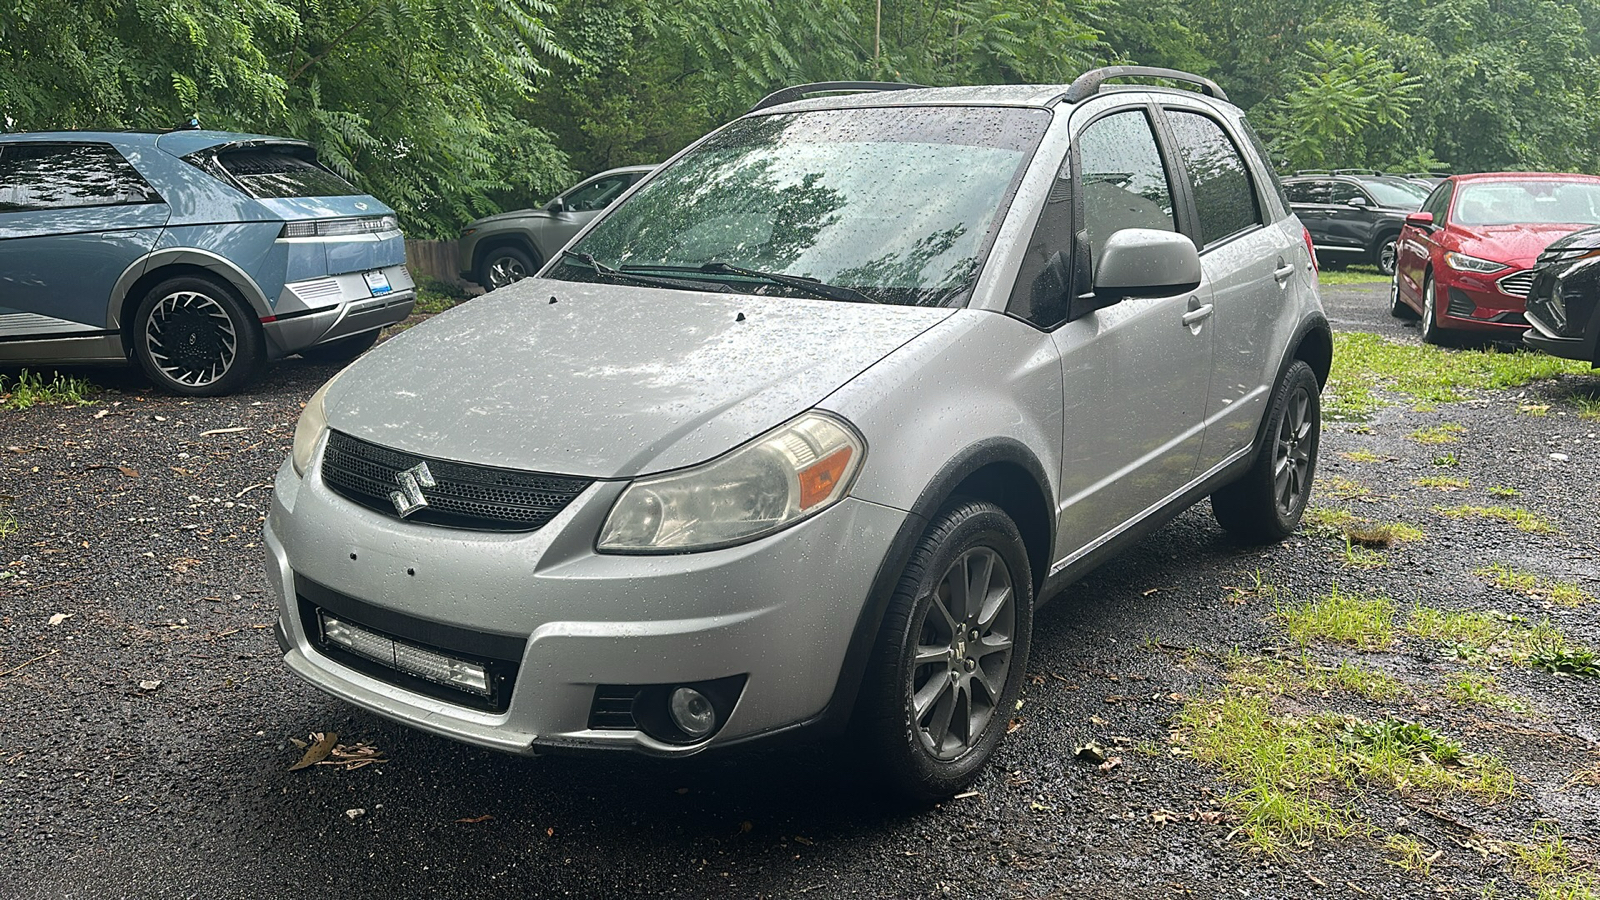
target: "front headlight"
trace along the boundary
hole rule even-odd
[[[864,458],[865,444],[855,430],[835,416],[810,411],[712,461],[680,471],[637,479],[625,489],[608,516],[596,548],[603,552],[636,553],[683,552],[729,546],[770,534],[826,509],[844,497]]]
[[[1446,264],[1451,268],[1458,271],[1486,274],[1496,272],[1509,267],[1507,264],[1470,256],[1454,252],[1447,252],[1444,256]]]
[[[326,428],[326,420],[324,410],[324,397],[328,390],[343,373],[342,369],[321,386],[309,399],[297,423],[291,456],[292,465],[297,475],[303,476],[309,467],[319,439]]]

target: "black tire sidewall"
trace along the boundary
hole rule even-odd
[[[1243,541],[1264,543],[1282,540],[1294,532],[1308,503],[1315,476],[1321,431],[1319,386],[1314,373],[1306,362],[1296,359],[1288,368],[1273,391],[1259,446],[1252,465],[1239,480],[1217,491],[1212,497],[1213,513],[1219,524]],[[1310,402],[1308,412],[1315,424],[1310,438],[1309,459],[1304,488],[1294,508],[1286,515],[1278,508],[1273,468],[1276,444],[1291,397],[1298,386],[1305,386]]]
[[[1023,542],[1013,521],[999,507],[985,501],[957,500],[946,505],[928,527],[914,551],[887,610],[869,671],[862,723],[877,764],[893,792],[915,802],[928,802],[952,795],[971,783],[992,755],[1004,735],[1024,679],[1032,631],[1033,593],[1032,576]],[[1000,699],[978,743],[953,761],[936,759],[922,746],[912,714],[910,688],[914,674],[912,661],[917,635],[915,631],[939,581],[962,554],[979,546],[995,549],[1010,570],[1015,608],[1012,658]]]
[[[1424,343],[1440,344],[1443,333],[1443,329],[1439,326],[1437,310],[1438,303],[1437,288],[1434,278],[1430,275],[1425,278],[1423,292],[1423,307],[1420,317],[1419,336]],[[1430,290],[1433,294],[1434,300],[1431,309],[1426,299]]]
[[[231,288],[216,279],[195,275],[181,275],[162,281],[150,290],[140,302],[131,323],[131,345],[133,357],[150,381],[163,391],[186,396],[217,396],[231,393],[241,388],[258,375],[264,361],[264,340],[257,318]],[[146,332],[147,324],[155,306],[162,298],[184,290],[202,294],[217,302],[229,317],[234,327],[238,342],[233,363],[223,376],[210,384],[197,387],[176,382],[163,373],[151,357]]]

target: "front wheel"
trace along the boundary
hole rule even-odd
[[[259,374],[265,363],[264,340],[255,317],[235,294],[219,282],[203,276],[178,276],[156,285],[139,304],[132,322],[133,355],[145,373],[159,388],[185,396],[217,396],[233,393]]]
[[[1220,525],[1242,540],[1258,543],[1278,542],[1291,534],[1297,526],[1310,496],[1320,438],[1320,392],[1315,375],[1305,362],[1295,359],[1276,388],[1268,412],[1264,445],[1258,449],[1255,461],[1240,479],[1216,491],[1211,498],[1213,514]]]
[[[932,521],[914,551],[885,614],[864,687],[858,729],[889,787],[908,799],[924,803],[950,796],[973,782],[1005,734],[1021,688],[1031,637],[1033,594],[1027,554],[1017,527],[1004,511],[987,501],[952,500]]]
[[[1423,310],[1421,315],[1420,338],[1424,343],[1433,344],[1440,344],[1444,340],[1445,330],[1438,323],[1435,282],[1431,275],[1425,277],[1423,289]]]
[[[484,257],[480,267],[478,281],[486,291],[492,291],[529,277],[537,268],[531,256],[526,252],[516,247],[506,246],[491,249]]]

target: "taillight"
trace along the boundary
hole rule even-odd
[[[297,238],[351,236],[399,231],[398,219],[391,215],[374,217],[342,218],[297,221],[285,223],[280,233],[280,238]]]
[[[1303,238],[1307,248],[1314,274],[1320,275],[1320,271],[1318,265],[1312,236],[1308,228],[1303,227]]]

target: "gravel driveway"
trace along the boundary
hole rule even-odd
[[[1498,897],[1532,896],[1537,877],[1508,845],[1560,831],[1578,879],[1600,850],[1600,681],[1488,663],[1512,703],[1499,707],[1451,701],[1438,686],[1473,664],[1440,645],[1408,640],[1371,653],[1314,641],[1307,651],[1322,660],[1352,659],[1404,681],[1406,693],[1381,703],[1316,693],[1281,702],[1424,722],[1476,754],[1495,755],[1516,777],[1515,795],[1494,801],[1370,784],[1341,797],[1371,830],[1269,856],[1244,847],[1223,772],[1192,754],[1174,716],[1225,686],[1230,656],[1299,656],[1274,608],[1339,587],[1452,610],[1488,609],[1556,626],[1572,642],[1600,648],[1599,604],[1568,607],[1491,585],[1474,570],[1498,562],[1600,593],[1600,421],[1580,418],[1572,398],[1600,394],[1600,376],[1572,376],[1421,410],[1403,402],[1325,432],[1316,506],[1421,528],[1427,538],[1385,551],[1383,567],[1351,568],[1344,543],[1307,528],[1284,545],[1241,549],[1214,524],[1204,502],[1041,610],[1025,700],[1003,749],[970,794],[923,811],[887,807],[837,746],[722,754],[675,764],[626,759],[509,758],[407,730],[330,699],[290,677],[277,658],[261,567],[260,529],[273,473],[289,450],[299,405],[334,368],[289,360],[240,397],[192,402],[150,393],[129,375],[89,373],[108,389],[91,406],[0,411],[0,506],[19,526],[0,542],[0,896],[18,898],[825,896],[836,897],[1478,896],[1491,882]],[[1388,319],[1384,286],[1328,288],[1324,298],[1339,330],[1370,330],[1415,342],[1415,329]],[[1446,517],[1441,508],[1512,503],[1553,523],[1556,532],[1533,534],[1492,519]],[[337,732],[346,763],[289,771],[314,733]],[[1404,866],[1374,833],[1420,841],[1431,862]],[[1444,423],[1462,427],[1449,447],[1423,445],[1409,435]],[[1102,767],[1076,758],[1075,747],[1095,740],[1119,763]],[[1428,474],[1466,482],[1453,490],[1414,484]]]

